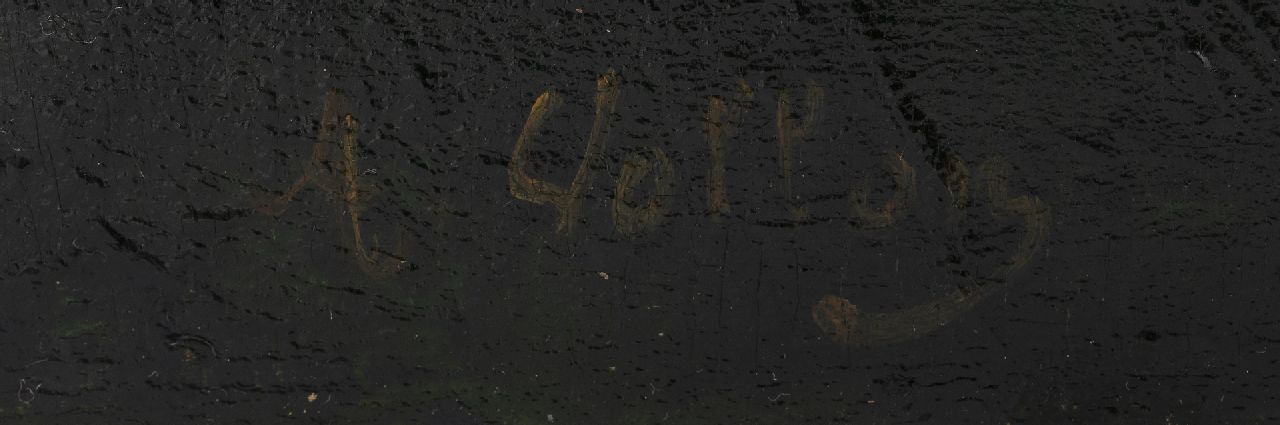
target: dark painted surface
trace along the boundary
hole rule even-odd
[[[1277,351],[1280,345],[1277,159],[1277,71],[1280,7],[1265,1],[1071,2],[826,2],[671,4],[396,2],[126,2],[5,2],[0,42],[0,280],[0,383],[14,391],[0,401],[2,423],[439,423],[1103,423],[1244,424],[1280,421]],[[596,117],[596,78],[616,70],[617,102],[601,153],[584,171],[579,213],[561,234],[556,209],[519,198],[510,190],[509,162],[535,100],[549,88],[562,98],[527,151],[527,176],[571,188]],[[661,222],[630,235],[615,226],[613,198],[629,158],[660,164],[655,147],[672,167],[663,188],[644,175],[627,200],[663,193]],[[736,129],[722,138],[727,215],[706,215],[713,162],[705,125],[710,96],[734,100],[740,79],[753,89]],[[817,111],[809,132],[783,150],[777,113],[784,92],[794,113],[780,125],[792,129]],[[343,158],[343,112],[331,110],[327,139],[323,103],[333,90],[359,125]],[[831,333],[856,303],[860,329],[884,325],[894,336],[875,344],[867,333]],[[873,213],[894,199],[891,223],[855,217],[851,194],[866,193]],[[915,198],[894,198],[893,164],[914,168]],[[891,327],[895,312],[946,325]],[[1044,218],[1044,237],[1030,241],[1030,217]],[[816,110],[806,105],[809,82],[824,95]],[[992,191],[1002,168],[1007,198]],[[1019,210],[1014,201],[1035,198],[1041,204]],[[970,179],[958,179],[955,162],[966,164]]]

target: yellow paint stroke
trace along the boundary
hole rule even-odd
[[[894,223],[896,215],[907,208],[914,201],[916,194],[916,170],[908,164],[901,154],[896,154],[891,158],[887,160],[886,165],[893,176],[895,183],[894,193],[892,197],[884,202],[883,208],[875,209],[868,205],[868,194],[869,190],[864,187],[854,186],[850,193],[851,207],[851,214],[858,226],[864,229],[875,229],[889,227]]]
[[[719,96],[711,96],[704,124],[705,135],[709,146],[711,165],[708,175],[707,215],[718,218],[728,214],[731,210],[727,195],[725,179],[725,155],[724,140],[735,132],[741,124],[743,114],[754,97],[753,89],[743,80],[739,80],[739,91],[735,96],[732,105],[727,105]]]
[[[808,213],[793,190],[792,179],[797,162],[795,147],[807,138],[817,122],[824,95],[822,88],[810,80],[807,84],[805,116],[801,117],[792,108],[793,102],[789,93],[784,90],[779,94],[777,113],[777,126],[782,173],[784,181],[784,189],[788,205],[795,221],[803,221],[807,219]]]
[[[359,125],[352,115],[344,111],[349,109],[344,96],[332,90],[324,97],[320,126],[310,162],[301,175],[283,194],[257,209],[262,213],[275,216],[282,214],[296,194],[310,182],[326,192],[338,194],[342,200],[341,213],[349,218],[352,237],[353,252],[361,269],[373,277],[384,277],[399,271],[405,261],[400,253],[403,247],[403,231],[400,232],[394,253],[381,248],[377,235],[373,236],[372,247],[366,246],[361,226],[361,215],[364,209],[363,202],[368,195],[361,188],[355,151]]]
[[[885,313],[863,313],[847,299],[834,295],[825,295],[812,308],[811,315],[820,330],[838,344],[849,346],[875,346],[895,343],[923,336],[944,326],[975,306],[998,287],[990,282],[1005,282],[1016,271],[1027,265],[1035,252],[1047,237],[1051,209],[1037,197],[1025,195],[1011,198],[1007,195],[1008,166],[1002,161],[994,158],[979,166],[979,192],[995,214],[1009,214],[1021,218],[1023,223],[1023,234],[1013,255],[983,279],[946,295],[897,311]],[[961,162],[955,169],[966,169]],[[954,197],[960,189],[953,189]]]
[[[621,233],[628,236],[635,236],[656,226],[667,209],[674,176],[674,168],[663,151],[658,148],[652,148],[649,156],[653,157],[652,161],[640,154],[633,154],[625,160],[616,186],[615,195],[612,203],[615,228]],[[654,192],[642,206],[636,206],[628,200],[630,193],[647,174],[653,174]]]
[[[546,91],[535,100],[516,143],[508,169],[510,191],[516,198],[538,204],[549,204],[557,210],[558,217],[556,231],[561,234],[567,234],[571,229],[580,205],[582,195],[590,185],[590,164],[600,161],[619,94],[620,86],[616,72],[611,69],[598,79],[595,100],[595,119],[579,169],[567,190],[551,182],[530,177],[525,170],[528,162],[526,152],[532,139],[550,113],[561,105],[562,101],[557,94],[550,90]]]

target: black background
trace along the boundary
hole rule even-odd
[[[1236,424],[1275,422],[1280,333],[1276,166],[1280,7],[1266,1],[981,1],[617,2],[126,2],[7,2],[0,6],[0,259],[0,389],[0,423],[440,423],[1110,423]],[[1009,194],[1037,196],[1052,210],[1048,236],[1027,266],[948,326],[884,347],[842,347],[821,332],[809,310],[822,295],[836,294],[869,311],[893,311],[947,294],[998,265],[1018,241],[1017,223],[979,210],[955,212],[938,168],[948,155],[975,164],[996,157],[1009,165]],[[307,185],[278,217],[253,209],[289,188],[309,163],[326,92],[343,92],[360,127],[356,157],[367,198],[365,239],[403,233],[405,268],[391,277],[373,277],[357,267],[341,195]],[[571,233],[555,232],[556,210],[515,198],[508,189],[508,161],[535,97],[551,88],[566,99],[535,140],[529,174],[565,186],[577,170],[593,118],[595,79],[612,68],[622,84],[613,127]],[[610,215],[616,179],[627,155],[657,147],[671,159],[676,177],[663,223],[641,236],[619,234]],[[756,91],[739,131],[726,140],[726,182],[732,213],[718,220],[704,215],[709,157],[702,127],[708,96],[733,97],[740,78]],[[794,185],[814,219],[793,223],[783,189],[775,113],[781,92],[800,98],[810,80],[826,92],[815,129],[800,145]],[[890,229],[864,230],[849,222],[849,185],[869,181],[881,198],[891,185],[882,164],[899,152],[918,172],[919,198]]]

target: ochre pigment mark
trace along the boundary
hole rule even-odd
[[[969,201],[968,185],[969,177],[969,170],[960,157],[954,154],[949,153],[945,156],[944,163],[944,167],[942,171],[943,182],[951,197],[953,207],[957,209],[961,209],[967,206]]]
[[[877,210],[868,205],[868,196],[869,190],[865,187],[854,186],[850,193],[851,207],[851,214],[854,221],[859,227],[866,229],[873,229],[889,227],[894,223],[896,214],[906,209],[915,198],[916,192],[916,170],[908,164],[901,154],[894,154],[885,164],[895,180],[894,195],[884,202],[883,208]]]
[[[949,294],[898,311],[883,313],[863,313],[847,299],[834,295],[825,295],[812,308],[812,317],[820,330],[838,344],[856,346],[874,346],[894,343],[922,336],[944,326],[962,314],[970,310],[993,291],[994,283],[1005,283],[1010,275],[1028,264],[1034,253],[1046,238],[1050,219],[1050,208],[1037,197],[1026,195],[1010,198],[1007,193],[1008,166],[1002,161],[994,158],[979,165],[978,187],[974,189],[996,215],[1009,214],[1022,219],[1023,234],[1013,255],[993,271],[976,281]],[[966,205],[969,194],[967,167],[956,157],[951,157],[943,176],[944,183],[951,192],[953,204],[958,207]]]
[[[787,203],[795,221],[803,221],[808,219],[808,214],[805,207],[795,193],[792,182],[794,171],[798,162],[796,147],[808,137],[817,122],[823,101],[824,91],[813,80],[807,83],[805,116],[800,117],[798,112],[792,110],[793,102],[789,93],[784,90],[779,93],[776,121],[779,144],[779,153],[785,194],[787,198]]]
[[[1002,280],[1009,274],[1025,266],[1030,260],[1034,252],[1047,236],[1050,219],[1050,208],[1037,197],[1025,195],[1009,198],[1007,184],[1009,172],[1007,163],[999,159],[990,159],[979,166],[985,196],[986,200],[997,214],[1007,214],[1022,218],[1025,232],[1014,255],[1003,264],[992,277]]]
[[[893,312],[864,314],[848,300],[834,295],[825,295],[813,308],[813,318],[823,332],[835,342],[842,345],[867,347],[890,344],[912,339],[928,334],[944,326],[961,314],[973,308],[981,298],[966,290],[957,290],[950,294]],[[832,305],[843,306],[835,310]]]
[[[858,315],[857,308],[846,299],[833,295],[825,295],[812,308],[812,317],[822,331],[838,344],[846,345],[853,342],[853,333],[856,328]]]
[[[354,152],[359,127],[358,123],[350,114],[346,114],[343,119],[342,149],[344,165],[343,172],[346,189],[344,199],[351,225],[355,250],[359,265],[366,273],[376,276],[385,276],[398,271],[404,262],[401,252],[403,248],[403,234],[397,237],[396,255],[382,249],[377,235],[373,235],[373,242],[371,247],[366,246],[361,228],[361,215],[364,209],[360,187],[357,181],[358,170]]]
[[[606,138],[619,95],[620,87],[617,75],[612,69],[598,78],[595,100],[595,118],[580,165],[567,190],[551,182],[530,177],[525,170],[528,160],[526,154],[532,139],[551,112],[561,105],[562,101],[557,94],[549,89],[536,99],[516,143],[508,169],[510,192],[517,198],[537,204],[549,204],[556,209],[558,217],[556,227],[558,233],[564,234],[570,231],[580,205],[582,195],[590,185],[592,164],[599,162],[605,147]]]
[[[616,187],[612,214],[616,229],[621,233],[628,236],[635,236],[656,226],[668,207],[670,194],[674,179],[674,169],[664,152],[658,148],[652,148],[649,155],[633,154],[624,161]],[[631,191],[640,184],[642,179],[649,174],[653,175],[654,192],[641,207],[628,200]]]
[[[707,215],[718,219],[731,212],[725,181],[725,139],[732,135],[742,123],[742,117],[754,97],[753,89],[743,80],[739,80],[738,92],[731,104],[727,105],[719,96],[711,96],[704,124],[705,135],[709,146],[711,165],[708,175]]]
[[[283,194],[257,209],[261,212],[270,215],[279,215],[286,210],[291,200],[310,182],[326,192],[336,193],[342,190],[338,175],[333,171],[339,166],[336,152],[341,150],[334,136],[337,132],[340,116],[338,111],[346,109],[346,103],[343,96],[335,92],[330,92],[324,98],[320,125],[309,164],[305,167],[302,174]]]
[[[349,218],[352,237],[353,252],[361,269],[371,276],[384,277],[399,271],[404,262],[402,254],[403,238],[399,236],[395,251],[388,251],[380,247],[378,237],[374,234],[372,247],[366,245],[361,227],[361,217],[368,194],[361,186],[358,180],[359,173],[355,153],[359,124],[350,113],[346,112],[349,108],[343,95],[331,90],[324,98],[320,126],[310,162],[301,175],[283,194],[257,209],[261,212],[275,216],[284,212],[292,199],[310,182],[326,192],[337,194],[342,201],[340,208],[343,215]]]

